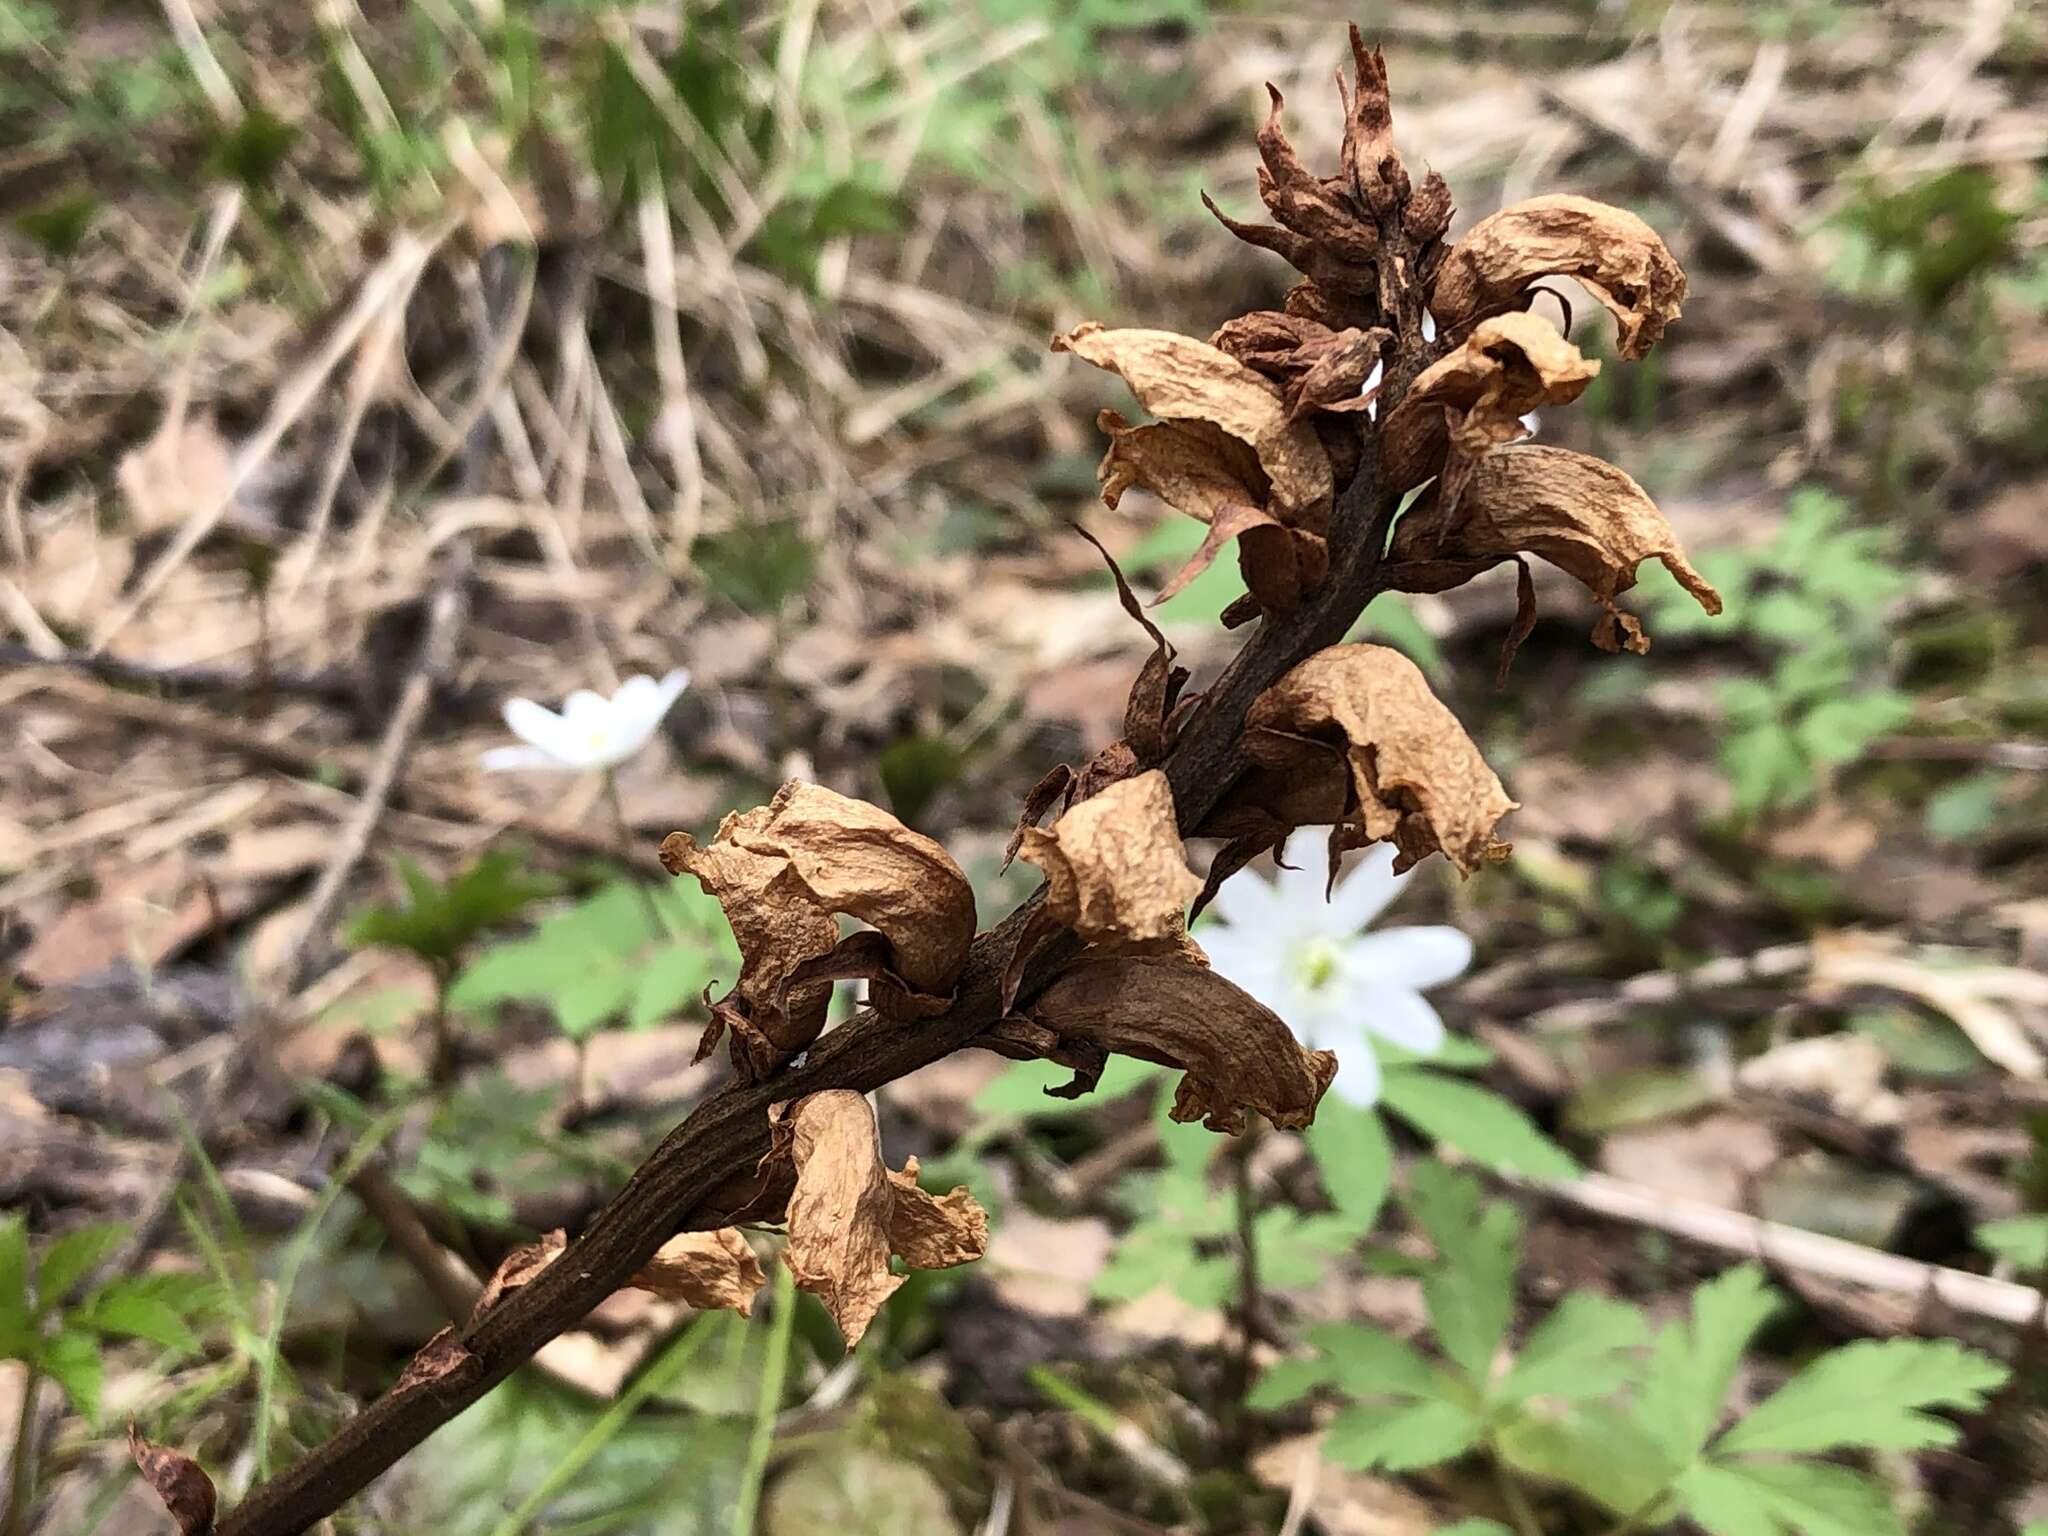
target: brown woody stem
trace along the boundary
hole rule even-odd
[[[752,1172],[769,1146],[769,1106],[828,1089],[874,1090],[966,1047],[1002,1016],[1001,979],[1005,962],[1041,896],[1035,892],[997,927],[975,939],[953,1004],[944,1014],[914,1022],[889,1022],[869,1008],[819,1040],[800,1066],[758,1084],[732,1084],[699,1105],[661,1144],[558,1259],[487,1312],[460,1340],[476,1364],[375,1400],[324,1444],[255,1489],[218,1524],[217,1536],[295,1536],[329,1514],[625,1283],[671,1234],[717,1225],[720,1212],[706,1202],[722,1185]],[[1248,765],[1239,738],[1252,700],[1299,662],[1346,637],[1367,604],[1382,590],[1381,559],[1398,498],[1380,494],[1370,455],[1334,508],[1326,582],[1291,617],[1265,621],[1201,699],[1165,765],[1183,835],[1201,824]],[[1380,400],[1383,413],[1396,407],[1424,362],[1419,293],[1404,291],[1398,310],[1404,318]],[[1052,943],[1035,957],[1022,990],[1027,997],[1074,954],[1071,944]],[[1413,270],[1397,215],[1381,224],[1394,269],[1404,277]]]

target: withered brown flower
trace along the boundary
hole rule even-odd
[[[1528,199],[1482,219],[1446,252],[1432,289],[1431,308],[1440,326],[1454,333],[1470,322],[1526,304],[1529,285],[1546,276],[1567,276],[1582,284],[1614,316],[1618,329],[1617,350],[1624,359],[1640,359],[1660,340],[1667,325],[1678,317],[1687,286],[1683,271],[1654,230],[1635,214],[1589,198],[1560,194]]]
[[[1426,515],[1409,517],[1397,528],[1389,554],[1388,580],[1397,591],[1439,591],[1454,587],[1498,563],[1527,554],[1540,557],[1581,581],[1601,608],[1591,639],[1604,650],[1648,651],[1649,641],[1636,617],[1616,607],[1615,597],[1635,585],[1642,561],[1658,558],[1708,614],[1721,612],[1721,596],[1688,561],[1665,517],[1637,482],[1619,468],[1585,454],[1527,444],[1493,453],[1477,464],[1456,510],[1442,528]],[[1534,594],[1524,571],[1519,615],[1502,658],[1502,674],[1534,618]]]
[[[971,885],[944,848],[877,807],[810,783],[791,781],[766,806],[727,816],[709,846],[680,831],[663,840],[660,857],[672,874],[691,873],[722,905],[742,953],[742,972],[733,989],[715,1005],[706,1051],[723,1027],[734,1030],[736,1058],[757,1074],[769,1073],[811,1042],[823,1026],[832,979],[866,977],[875,1007],[893,1017],[923,1017],[947,1006],[977,924]],[[839,940],[835,913],[869,922],[875,931]]]
[[[743,1317],[751,1315],[754,1298],[765,1282],[765,1273],[744,1236],[734,1227],[683,1233],[669,1239],[629,1282],[634,1287],[699,1310],[733,1310]]]
[[[1256,1111],[1277,1126],[1294,1129],[1309,1123],[1337,1068],[1334,1054],[1304,1049],[1280,1017],[1195,959],[1177,955],[1084,958],[1069,966],[1018,1014],[1009,1016],[974,1043],[1015,1058],[1052,1060],[1077,1074],[1056,1096],[1075,1097],[1093,1089],[1110,1053],[1121,1053],[1184,1071],[1171,1114],[1178,1121],[1202,1120],[1212,1129],[1234,1134],[1243,1130],[1247,1111]]]
[[[838,1324],[850,1351],[857,1343],[888,1296],[905,1282],[890,1266],[892,1253],[913,1269],[943,1269],[980,1258],[987,1248],[987,1215],[962,1186],[939,1198],[917,1187],[915,1158],[895,1173],[883,1164],[874,1112],[860,1093],[831,1089],[799,1099],[777,1126],[775,1156],[792,1162],[796,1181],[788,1206],[786,1259],[798,1287],[817,1295]]]
[[[1163,770],[1153,769],[1113,785],[1067,810],[1051,829],[1021,828],[1020,856],[1044,871],[1048,888],[1006,964],[1003,982],[1005,1008],[1014,1000],[1024,966],[1045,938],[1065,928],[1096,950],[1177,947],[1185,936],[1186,906],[1203,885],[1187,865],[1172,792]]]
[[[1245,742],[1254,759],[1300,781],[1340,779],[1345,790],[1343,815],[1332,819],[1345,848],[1388,839],[1398,848],[1397,873],[1439,850],[1464,874],[1505,852],[1493,834],[1499,821],[1516,807],[1453,714],[1437,699],[1413,661],[1389,648],[1361,643],[1330,647],[1297,665],[1256,699],[1248,712]]]
[[[1326,534],[1335,489],[1331,466],[1313,429],[1292,417],[1279,387],[1217,346],[1165,331],[1104,328],[1091,322],[1053,339],[1053,347],[1121,375],[1142,407],[1161,420],[1135,427],[1111,411],[1098,419],[1112,440],[1098,470],[1105,503],[1114,509],[1129,486],[1138,485],[1209,527],[1204,542],[1160,595],[1171,596],[1209,565],[1224,546],[1236,539],[1247,585],[1268,611],[1287,613],[1320,584],[1327,566]]]

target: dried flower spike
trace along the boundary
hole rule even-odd
[[[751,1315],[754,1298],[765,1282],[764,1270],[744,1236],[734,1227],[724,1227],[712,1230],[683,1233],[669,1239],[629,1282],[631,1286],[698,1310],[733,1310],[743,1317]]]
[[[213,1530],[217,1499],[214,1483],[194,1459],[178,1451],[148,1442],[132,1424],[127,1434],[131,1455],[142,1475],[158,1496],[183,1536],[205,1536]]]

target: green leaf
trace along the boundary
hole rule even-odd
[[[1897,1339],[1860,1341],[1832,1350],[1813,1361],[1715,1442],[1717,1457],[1760,1451],[1817,1452],[1852,1447],[1902,1451],[1954,1444],[1960,1434],[1954,1426],[1923,1411],[1936,1406],[1972,1412],[2010,1375],[2006,1367],[1951,1340]]]
[[[1508,1100],[1475,1084],[1423,1069],[1389,1067],[1382,1081],[1381,1103],[1434,1141],[1456,1148],[1490,1169],[1532,1177],[1560,1179],[1574,1178],[1579,1171],[1573,1159]]]
[[[37,1288],[40,1310],[45,1311],[59,1304],[70,1290],[118,1247],[127,1235],[127,1228],[119,1223],[103,1223],[84,1226],[55,1239],[44,1251],[37,1269]]]
[[[742,611],[759,616],[772,616],[810,585],[816,569],[817,549],[792,519],[738,525],[724,532],[700,537],[691,548],[693,560],[715,593]]]
[[[1393,1156],[1384,1124],[1376,1112],[1339,1101],[1334,1095],[1327,1095],[1312,1124],[1303,1132],[1304,1140],[1319,1169],[1324,1189],[1335,1207],[1360,1236],[1372,1232],[1389,1188]]]
[[[1558,1417],[1514,1415],[1495,1434],[1503,1459],[1525,1476],[1569,1486],[1618,1515],[1633,1515],[1659,1497],[1674,1473],[1659,1447],[1646,1438],[1639,1426],[1611,1403],[1585,1403]]]
[[[1474,1517],[1458,1521],[1455,1525],[1439,1528],[1433,1536],[1514,1536],[1509,1528],[1489,1519]]]
[[[1978,1225],[1973,1235],[1980,1246],[2024,1271],[2037,1271],[2048,1267],[2048,1214],[2029,1214]]]
[[[1330,1423],[1323,1442],[1323,1453],[1338,1464],[1357,1469],[1382,1468],[1396,1472],[1447,1462],[1471,1449],[1481,1437],[1484,1425],[1472,1409],[1450,1402],[1436,1400],[1419,1403],[1406,1402],[1355,1404],[1339,1412]]]
[[[186,1352],[197,1350],[200,1342],[175,1308],[157,1297],[117,1285],[109,1285],[70,1318],[73,1323],[97,1333],[110,1333],[143,1339]]]
[[[7,1323],[26,1319],[30,1310],[28,1286],[29,1243],[25,1214],[17,1212],[0,1219],[0,1331],[4,1331]]]
[[[1308,1330],[1305,1338],[1327,1363],[1325,1378],[1354,1399],[1381,1396],[1428,1399],[1444,1396],[1445,1383],[1440,1373],[1413,1347],[1382,1329],[1369,1324],[1347,1321],[1317,1325]]]
[[[1741,1265],[1694,1290],[1690,1318],[1668,1323],[1658,1336],[1635,1407],[1645,1433],[1664,1450],[1673,1469],[1688,1464],[1705,1445],[1718,1422],[1724,1400],[1748,1343],[1780,1304],[1756,1265]]]
[[[1637,1308],[1586,1291],[1569,1295],[1529,1336],[1510,1371],[1493,1394],[1498,1401],[1513,1402],[1543,1395],[1575,1400],[1607,1396],[1624,1386],[1636,1374],[1631,1353],[1647,1342],[1648,1328],[1642,1313]]]
[[[1409,1210],[1433,1241],[1441,1258],[1423,1278],[1423,1291],[1433,1328],[1444,1353],[1482,1393],[1492,1377],[1494,1360],[1513,1314],[1513,1280],[1519,1260],[1520,1222],[1513,1208],[1502,1202],[1481,1203],[1478,1181],[1471,1174],[1426,1161],[1413,1169],[1407,1201]]]
[[[1679,1479],[1678,1488],[1686,1513],[1714,1536],[1904,1536],[1905,1528],[1884,1489],[1867,1476],[1834,1465],[1805,1462],[1707,1462],[1694,1465]]]
[[[37,1360],[45,1373],[62,1388],[76,1411],[94,1427],[98,1428],[103,1374],[99,1342],[91,1335],[81,1330],[67,1328],[40,1341]]]
[[[1326,1357],[1313,1358],[1292,1358],[1275,1361],[1264,1369],[1246,1397],[1246,1406],[1261,1411],[1272,1411],[1294,1403],[1332,1379],[1332,1366]]]
[[[706,987],[714,981],[720,957],[699,943],[685,941],[658,951],[641,967],[628,1013],[628,1025],[635,1029],[645,1029],[700,1003]]]

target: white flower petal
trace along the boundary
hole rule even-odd
[[[1438,924],[1384,930],[1356,938],[1346,947],[1345,958],[1346,972],[1375,987],[1395,987],[1419,991],[1447,982],[1464,973],[1471,963],[1474,948],[1471,939],[1457,929]]]
[[[503,706],[503,717],[509,729],[524,742],[543,751],[559,757],[567,744],[567,723],[563,717],[528,699],[512,697]]]
[[[663,676],[658,685],[659,710],[656,717],[657,721],[665,715],[689,685],[690,675],[686,669],[678,668],[669,671]]]
[[[572,730],[583,733],[601,730],[610,716],[610,701],[590,689],[580,689],[569,694],[562,707],[561,716]]]
[[[1355,1044],[1338,1052],[1338,1067],[1330,1089],[1346,1102],[1361,1108],[1370,1108],[1378,1102],[1381,1083],[1381,1074],[1378,1061],[1369,1041],[1361,1039]]]
[[[1335,931],[1329,928],[1325,913],[1328,878],[1328,827],[1307,827],[1295,829],[1279,853],[1286,866],[1277,871],[1274,890],[1292,931],[1303,935],[1324,934],[1333,937],[1346,937],[1351,930]]]
[[[1433,1056],[1442,1048],[1446,1033],[1440,1017],[1431,1004],[1417,992],[1390,989],[1374,996],[1359,1009],[1363,1028],[1421,1056]]]
[[[1279,902],[1273,886],[1257,873],[1241,869],[1225,880],[1218,889],[1210,908],[1235,931],[1259,937],[1262,942],[1270,942],[1273,936],[1290,925],[1290,916]],[[1200,941],[1207,947],[1215,929],[1204,927]]]
[[[566,766],[556,755],[537,747],[522,745],[488,749],[479,756],[480,767],[487,772],[493,772],[532,769],[560,769]]]
[[[1393,872],[1396,851],[1390,843],[1376,843],[1362,852],[1340,876],[1328,904],[1327,922],[1332,933],[1348,937],[1370,924],[1400,893],[1406,883],[1407,875],[1396,876]]]
[[[1432,342],[1437,338],[1438,332],[1437,324],[1432,313],[1425,307],[1421,319],[1421,331],[1424,341]]]

